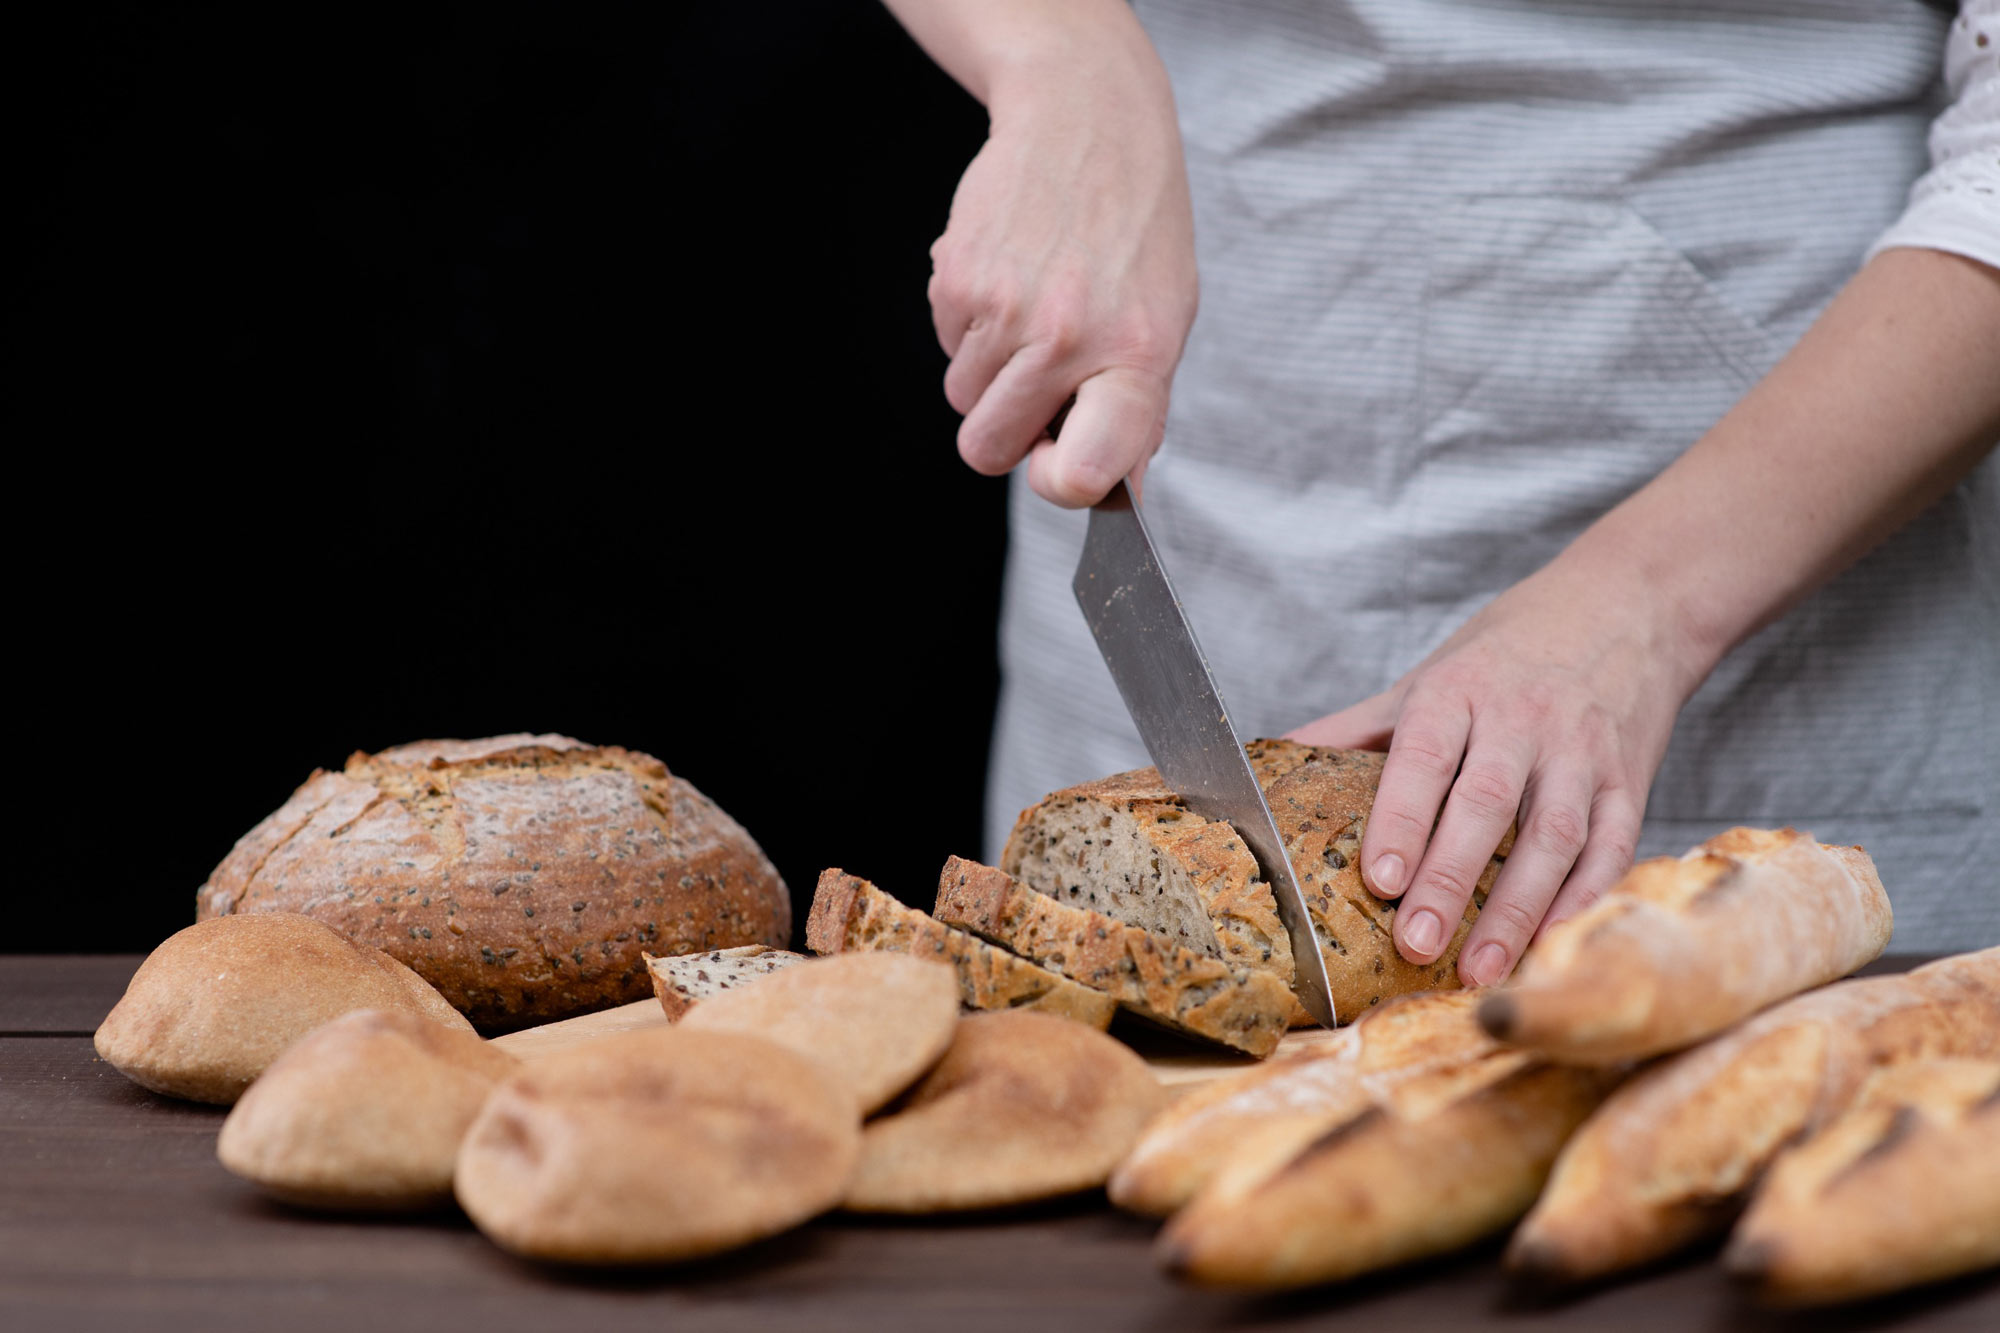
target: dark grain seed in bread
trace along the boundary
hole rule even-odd
[[[835,868],[821,874],[807,926],[807,946],[819,954],[872,950],[905,953],[951,963],[957,972],[961,1004],[969,1009],[988,1010],[1026,1008],[1078,1021],[1099,1029],[1107,1028],[1118,1007],[1114,999],[987,943],[968,932],[948,927],[926,914],[908,906],[867,881]]]
[[[670,1021],[678,1021],[691,1007],[716,994],[741,987],[796,963],[807,961],[806,955],[762,945],[750,945],[665,957],[645,956],[656,997]]]
[[[673,954],[755,943],[783,946],[791,933],[786,887],[752,839],[735,821],[650,755],[553,736],[508,735],[473,741],[429,741],[351,757],[342,772],[315,772],[282,807],[242,838],[197,894],[198,917],[273,911],[304,912],[411,965],[484,1030],[506,1030],[644,998],[651,988],[642,953]]]
[[[270,913],[201,922],[173,934],[146,958],[94,1036],[97,1053],[129,1078],[157,1092],[198,1101],[231,1104],[287,1046],[324,1022],[356,1009],[394,1009],[470,1033],[470,1024],[418,975],[383,952],[353,942],[320,921],[298,915]]]

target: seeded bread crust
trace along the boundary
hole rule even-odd
[[[796,963],[807,961],[806,955],[758,944],[668,957],[645,955],[654,992],[670,1022],[678,1022],[694,1005],[717,994],[742,986]]]
[[[940,879],[935,914],[942,922],[968,929],[990,941],[1111,996],[1127,1008],[1155,1022],[1262,1057],[1273,1051],[1286,1030],[1289,990],[1273,973],[1230,965],[1182,947],[1166,937],[1123,924],[1099,912],[1071,906],[1034,891],[999,870],[954,857],[947,860]]]
[[[806,930],[807,947],[822,956],[858,950],[883,950],[951,962],[958,976],[961,1004],[980,1010],[1030,1009],[1078,1021],[1100,1030],[1108,1026],[1118,1006],[1112,998],[942,923],[896,899],[864,879],[831,867],[820,875]]]
[[[408,964],[483,1030],[504,1031],[644,998],[651,987],[642,951],[676,954],[754,943],[782,946],[790,935],[791,909],[784,883],[753,840],[736,822],[651,756],[614,747],[593,747],[564,736],[516,734],[473,741],[429,741],[351,757],[342,773],[317,772],[279,809],[241,839],[197,894],[197,918],[275,910],[309,915]]]

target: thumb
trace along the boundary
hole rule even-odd
[[[1163,435],[1167,397],[1165,380],[1148,372],[1115,367],[1092,376],[1077,387],[1075,403],[1062,423],[1058,440],[1037,445],[1028,456],[1028,482],[1035,492],[1061,507],[1078,508],[1094,504],[1155,451]]]
[[[1386,751],[1394,731],[1399,702],[1397,691],[1385,691],[1342,710],[1322,717],[1286,733],[1284,738],[1302,743],[1339,748]]]

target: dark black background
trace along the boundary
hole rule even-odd
[[[237,838],[319,765],[409,739],[546,729],[654,752],[748,825],[800,897],[835,863],[919,898],[947,853],[977,850],[1006,489],[960,464],[924,295],[928,253],[985,119],[872,2],[810,0],[749,6],[413,6],[402,12],[80,5],[12,26],[14,241],[8,302],[14,575],[15,779],[31,794],[4,950],[142,950],[192,919],[194,889]]]

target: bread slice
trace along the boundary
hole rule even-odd
[[[1012,1011],[963,1017],[949,1052],[894,1113],[877,1119],[865,1128],[861,1156],[845,1205],[854,1211],[916,1213],[998,1207],[1099,1187],[1165,1098],[1165,1092],[1139,1057],[1117,1040],[1077,1024],[1034,1012]]]
[[[1608,1070],[1560,1066],[1518,1055],[1524,1064],[1500,1059],[1442,1095],[1399,1106],[1392,1097],[1321,1133],[1297,1152],[1260,1163],[1257,1170],[1219,1175],[1167,1224],[1158,1241],[1158,1255],[1170,1274],[1206,1285],[1284,1289],[1333,1281],[1464,1246],[1503,1228],[1530,1205],[1564,1139],[1599,1102],[1617,1076]]]
[[[1285,1055],[1187,1092],[1158,1117],[1109,1181],[1110,1198],[1119,1206],[1138,1213],[1162,1217],[1181,1207],[1218,1176],[1243,1177],[1267,1173],[1320,1137],[1376,1105],[1387,1104],[1407,1087],[1406,1105],[1448,1094],[1452,1084],[1490,1080],[1530,1059],[1522,1053],[1506,1051],[1481,1030],[1473,1015],[1479,996],[1470,991],[1444,991],[1394,998],[1302,1055]]]
[[[683,1024],[620,1033],[555,1053],[526,1066],[496,1087],[464,1140],[455,1170],[455,1196],[482,1233],[513,1253],[575,1265],[653,1264],[707,1256],[787,1229],[839,1203],[859,1154],[860,1134],[851,1093],[802,1056],[755,1036],[691,1030]]]
[[[1038,892],[1171,938],[1183,947],[1237,965],[1269,971],[1290,987],[1295,963],[1269,887],[1234,828],[1193,814],[1149,767],[1054,793],[1022,813],[1008,839],[999,866]],[[1438,960],[1411,965],[1397,953],[1392,938],[1396,906],[1371,895],[1359,877],[1359,846],[1385,757],[1380,754],[1307,746],[1284,740],[1255,740],[1246,746],[1319,935],[1338,1016],[1345,1023],[1391,995],[1457,986],[1456,957],[1511,844],[1511,831],[1478,883],[1457,930]],[[1312,1021],[1293,998],[1288,1016],[1295,1027]]]
[[[1914,972],[1838,983],[1779,1004],[1702,1045],[1650,1067],[1613,1095],[1566,1147],[1540,1200],[1515,1234],[1506,1258],[1510,1268],[1553,1282],[1585,1281],[1663,1256],[1726,1227],[1767,1166],[1786,1145],[1818,1130],[1853,1102],[1869,1075],[1879,1067],[1935,1057],[2000,1058],[2000,948],[1938,961]]]
[[[758,944],[666,957],[644,954],[655,994],[669,1021],[678,1021],[693,1005],[720,992],[739,987],[796,963],[806,961],[806,955]]]
[[[1724,1264],[1768,1302],[1797,1305],[1853,1300],[2000,1264],[2000,1060],[1944,1060],[1889,1067],[1874,1077],[1854,1106],[1811,1139],[1774,1162],[1725,1251]]]
[[[462,1139],[495,1084],[519,1068],[519,1060],[473,1034],[401,1011],[361,1009],[317,1027],[287,1048],[237,1101],[218,1134],[217,1155],[224,1167],[283,1201],[317,1208],[380,1211],[431,1208],[451,1201],[453,1163]]]
[[[935,915],[946,924],[963,927],[998,945],[1111,996],[1132,1012],[1174,1029],[1259,1056],[1269,1055],[1285,1032],[1290,994],[1273,973],[1236,967],[1177,945],[1172,939],[1119,922],[1099,912],[1068,905],[1033,891],[999,870],[952,857],[941,872]]]
[[[1842,977],[1881,953],[1892,931],[1891,905],[1869,857],[1859,848],[1822,846],[1807,833],[1736,828],[1711,839],[1683,857],[1642,861],[1596,904],[1552,928],[1525,958],[1515,982],[1491,996],[1481,1010],[1482,1022],[1498,1037],[1568,1062],[1610,1062],[1641,1058],[1684,1048],[1790,995]]]
[[[260,913],[216,918],[177,931],[148,955],[95,1035],[96,1053],[132,1080],[156,1092],[197,1101],[230,1104],[295,1039],[343,1013],[366,1008],[401,1010],[470,1034],[472,1025],[421,977],[382,951],[358,944],[316,919],[291,914]]]
[[[860,1113],[872,1112],[900,1093],[942,1056],[952,1040],[959,1013],[957,980],[950,966],[908,955],[870,952],[816,959],[715,996],[688,1012],[678,1026],[689,1029],[743,1032],[773,1041],[816,1063],[855,1094]]]
[[[921,911],[909,907],[867,881],[833,868],[820,875],[807,926],[806,946],[822,956],[851,951],[885,951],[911,954],[950,963],[956,970],[961,1004],[969,1009],[986,1010],[1024,1008],[1075,1020],[1103,1030],[1118,1009],[1114,999],[985,943],[972,934],[946,926]]]

